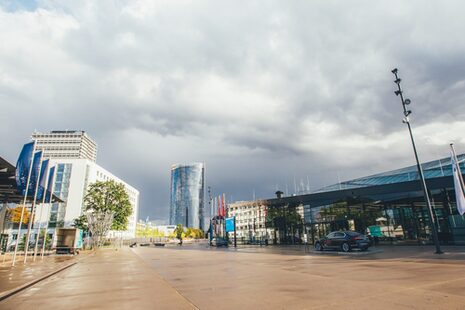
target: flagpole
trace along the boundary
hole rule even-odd
[[[462,174],[460,170],[458,159],[456,155],[455,149],[453,143],[450,144],[452,150],[455,161],[456,167],[457,165],[457,170],[459,173],[458,172],[460,183],[461,181],[462,188],[465,189],[465,185]]]
[[[15,248],[12,262],[12,266],[15,266],[17,252],[21,234],[22,220],[23,222],[24,213],[27,199],[27,195],[29,190],[30,180],[34,162],[33,164],[35,149],[35,143],[34,141],[33,148],[31,157],[31,161],[28,173],[28,175],[23,202],[21,215],[19,223],[17,239],[16,240]]]
[[[49,170],[47,166],[46,176],[43,177],[46,178],[47,182],[47,186],[44,189],[43,197],[40,209],[39,218],[38,233],[35,242],[34,253],[33,257],[33,261],[37,260],[36,259],[37,252],[38,246],[38,242],[40,234],[41,224],[42,217],[42,213],[45,203],[46,194],[49,186],[48,181],[48,176]],[[44,243],[45,241],[45,237],[46,235],[44,233]]]
[[[36,182],[35,187],[33,202],[31,210],[31,214],[28,225],[28,229],[26,237],[25,250],[24,261],[22,261],[26,264],[29,247],[29,243],[31,230],[33,221],[34,221],[35,216],[35,210],[37,197],[37,193],[40,180],[41,176],[42,164],[42,153],[41,151],[39,161],[40,163]]]
[[[222,214],[224,218],[226,218],[225,203],[225,195],[223,192],[222,197]]]
[[[51,182],[51,187],[49,205],[49,211],[46,217],[46,223],[45,230],[44,239],[42,247],[41,255],[41,259],[43,259],[44,255],[45,248],[46,242],[46,238],[48,234],[48,229],[50,216],[51,212],[53,197],[53,193],[55,185],[55,180],[57,172],[56,169],[57,166],[54,166],[55,168],[54,174],[53,174]]]
[[[461,187],[461,192],[462,198],[464,195],[465,186],[462,174],[460,168],[458,160],[453,143],[450,144],[451,148],[455,163],[458,177]],[[455,188],[456,194],[456,202],[457,208],[460,214],[459,206],[459,202],[457,198],[457,188]]]

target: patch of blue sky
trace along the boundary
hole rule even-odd
[[[8,12],[25,11],[33,11],[37,9],[38,7],[38,1],[36,0],[0,0],[0,6],[3,10]]]

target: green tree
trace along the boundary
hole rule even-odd
[[[87,221],[87,217],[86,215],[82,215],[75,219],[74,220],[72,226],[80,229],[84,232],[87,233],[89,230]]]
[[[25,250],[26,238],[27,237],[26,234],[24,234],[19,242],[18,246],[18,250],[23,251]]]
[[[44,236],[45,238],[45,247],[46,249],[50,249],[52,244],[51,245],[52,240],[48,233],[47,235],[45,228],[40,230],[39,241],[39,253],[43,242],[44,242]]]
[[[200,229],[196,228],[188,228],[185,234],[186,236],[187,237],[195,239],[201,239],[205,237],[205,236],[204,232]]]
[[[89,185],[87,192],[84,198],[85,211],[104,212],[113,211],[113,222],[111,228],[113,230],[126,230],[129,222],[128,218],[132,213],[132,207],[129,200],[129,197],[123,185],[112,180],[107,181],[98,181]],[[84,214],[73,221],[82,227],[87,227],[87,219]]]
[[[279,236],[280,242],[284,243],[293,242],[293,237],[295,233],[299,228],[302,229],[302,225],[303,219],[297,211],[295,207],[291,207],[287,205],[285,206],[275,207],[271,207],[267,209],[267,215],[265,221],[266,227],[274,230],[274,239],[276,240],[277,236],[276,235],[279,231]]]
[[[187,228],[185,234],[186,237],[189,238],[193,238],[195,237],[195,233],[193,228]]]
[[[178,224],[174,232],[176,236],[177,239],[179,239],[181,246],[182,244],[182,240],[184,233],[184,229],[182,225],[183,224]]]

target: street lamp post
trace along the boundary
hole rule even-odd
[[[395,79],[394,83],[396,83],[398,88],[395,92],[396,96],[400,96],[401,101],[403,109],[404,118],[403,123],[407,124],[411,140],[419,174],[422,187],[426,204],[428,208],[430,221],[431,222],[433,238],[435,244],[436,250],[435,254],[441,254],[443,253],[440,248],[438,237],[437,229],[432,207],[429,196],[423,172],[418,156],[411,127],[409,120],[409,115],[413,112],[406,107],[411,103],[410,99],[404,99],[402,90],[400,84],[401,80],[398,76],[398,69],[396,68],[391,71],[395,75]]]

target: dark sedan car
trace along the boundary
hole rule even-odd
[[[319,251],[326,249],[335,249],[340,250],[344,252],[350,252],[353,248],[357,248],[363,251],[367,250],[371,244],[370,240],[364,235],[360,233],[352,231],[338,231],[330,233],[326,236],[315,242],[315,249]]]
[[[224,246],[227,247],[228,245],[228,241],[223,238],[213,238],[211,242],[212,247],[213,246],[220,247]]]

